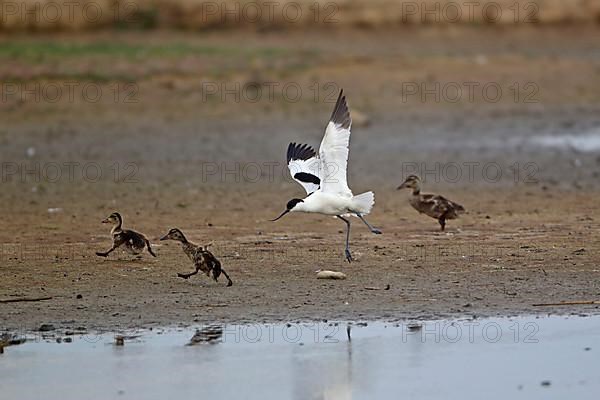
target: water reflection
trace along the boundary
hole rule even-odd
[[[317,400],[352,400],[353,365],[352,360],[352,342],[340,343],[340,348],[345,351],[331,351],[323,348],[308,352],[304,351],[295,351],[291,361],[292,379],[292,389],[291,398],[298,400],[312,399]]]
[[[216,334],[213,328],[203,331],[221,337],[216,344],[201,341],[195,346],[186,346],[197,330],[145,332],[138,338],[125,341],[123,346],[115,346],[115,335],[103,335],[89,342],[82,336],[74,337],[73,343],[31,342],[6,348],[0,356],[0,382],[3,398],[35,399],[44,398],[107,400],[112,398],[127,399],[203,398],[220,399],[311,399],[334,400],[408,397],[427,399],[446,397],[506,399],[511,398],[594,398],[600,390],[600,359],[596,349],[600,332],[600,317],[578,318],[552,317],[426,322],[421,329],[410,329],[404,324],[370,323],[367,327],[353,326],[351,342],[347,338],[344,325],[320,324],[225,326]]]

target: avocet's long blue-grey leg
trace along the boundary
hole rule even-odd
[[[350,229],[350,221],[341,216],[338,215],[337,217],[346,223],[347,227],[346,239],[345,252],[346,261],[351,262],[353,261],[350,251],[349,247]]]
[[[382,234],[382,232],[378,229],[375,228],[368,223],[361,214],[357,213],[356,214],[362,221],[370,230],[372,233],[377,234]]]

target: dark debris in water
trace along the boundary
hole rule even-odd
[[[196,331],[196,332],[187,345],[189,346],[201,344],[210,344],[218,342],[221,338],[223,333],[223,327],[214,325],[216,326],[208,326]]]

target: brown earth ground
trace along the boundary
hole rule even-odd
[[[254,192],[240,193],[230,199],[206,192],[201,195],[204,201],[221,206],[210,212],[198,205],[183,209],[168,207],[170,198],[160,199],[158,208],[135,213],[135,208],[122,207],[123,214],[130,216],[128,225],[148,234],[156,244],[158,259],[145,254],[139,261],[120,253],[101,260],[93,252],[109,248],[110,240],[96,219],[78,213],[50,217],[34,213],[18,215],[19,226],[39,226],[17,235],[31,238],[20,255],[4,255],[2,298],[29,296],[53,296],[47,302],[0,304],[4,328],[33,330],[42,323],[52,323],[57,326],[111,329],[217,322],[249,322],[335,319],[340,320],[438,318],[465,316],[506,315],[553,312],[597,313],[598,306],[535,308],[534,303],[597,299],[600,294],[600,269],[598,265],[598,221],[588,216],[600,214],[599,204],[590,194],[558,193],[550,195],[536,191],[497,191],[484,194],[463,219],[451,222],[447,233],[439,233],[435,221],[417,215],[396,193],[380,191],[378,208],[369,219],[385,233],[374,237],[355,221],[352,245],[356,261],[349,265],[342,260],[343,235],[339,221],[319,216],[292,216],[276,225],[265,220],[280,210],[268,205],[271,196]],[[221,281],[219,285],[200,275],[187,281],[178,278],[175,273],[189,271],[192,267],[175,242],[159,246],[155,239],[173,225],[180,226],[191,240],[201,243],[214,242],[213,248],[235,283],[229,288]],[[345,272],[349,279],[342,281],[315,280],[316,269],[331,269]],[[71,244],[42,242],[43,249],[36,248],[41,238],[51,236]],[[90,206],[99,218],[106,206],[92,200]],[[447,194],[463,201],[464,193],[451,191]],[[8,225],[5,233],[19,228]],[[190,196],[174,196],[179,200]]]
[[[108,90],[113,84],[135,83],[140,101],[129,105],[119,101],[38,101],[11,96],[0,103],[3,123],[0,129],[3,161],[0,300],[50,295],[50,300],[26,303],[0,303],[1,329],[32,330],[47,322],[61,328],[114,329],[216,322],[248,322],[338,319],[411,319],[542,313],[598,313],[598,306],[534,307],[535,303],[600,299],[600,203],[597,199],[600,164],[596,153],[541,148],[527,143],[535,134],[585,132],[599,128],[600,29],[585,27],[559,29],[482,30],[478,28],[269,34],[88,34],[75,39],[68,36],[3,38],[1,78],[13,83],[92,82]],[[202,82],[266,82],[298,82],[305,89],[313,82],[335,82],[346,89],[352,110],[359,110],[370,122],[355,123],[350,156],[350,183],[356,194],[369,189],[376,191],[376,207],[368,219],[385,234],[372,236],[358,220],[353,221],[352,246],[356,263],[343,262],[343,224],[330,217],[294,214],[271,224],[289,198],[302,196],[301,189],[284,177],[283,155],[287,142],[301,139],[316,146],[332,105],[325,97],[256,102],[208,100],[201,95]],[[481,176],[453,183],[439,173],[427,181],[426,191],[441,192],[465,206],[469,212],[440,233],[436,221],[417,214],[406,202],[408,194],[394,190],[405,174],[406,162],[499,164],[505,176],[497,182]],[[537,83],[537,100],[527,105],[510,95],[493,104],[480,99],[473,102],[401,101],[403,82],[464,82]],[[182,229],[193,242],[209,243],[234,281],[232,288],[199,275],[185,282],[175,274],[192,268],[177,244],[156,241],[174,225]],[[108,228],[99,221],[116,209],[125,216],[125,226],[143,232],[155,243],[158,259],[145,254],[139,260],[118,252],[103,260],[93,253],[110,247]],[[22,168],[68,162],[99,165],[105,177],[96,182],[76,176],[73,181],[19,173]],[[277,162],[273,176],[264,169],[256,183],[242,172],[221,176],[223,168]],[[316,280],[316,269],[340,270],[349,276],[345,281]],[[534,163],[533,180],[509,171],[516,161],[521,172],[525,163]],[[47,47],[47,43],[79,43],[74,47]],[[206,165],[217,166],[218,174],[206,174]],[[149,43],[164,43],[169,48],[147,48]],[[114,180],[114,162],[121,168]]]

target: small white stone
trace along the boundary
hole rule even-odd
[[[335,279],[333,280],[345,279],[347,278],[346,274],[342,273],[343,272],[324,270],[320,270],[318,271],[317,272],[317,279]]]

